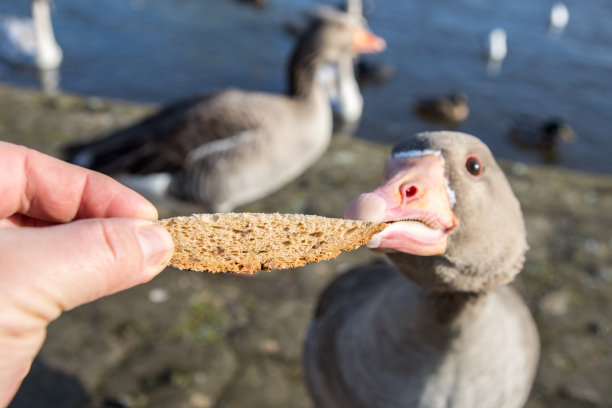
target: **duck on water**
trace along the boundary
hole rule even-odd
[[[235,89],[224,90],[210,95],[198,96],[175,103],[139,123],[98,140],[67,146],[66,153],[68,160],[76,164],[113,175],[120,175],[120,180],[156,202],[170,202],[178,200],[197,203],[210,212],[227,212],[238,206],[268,195],[299,175],[316,161],[328,147],[332,132],[332,116],[329,101],[322,86],[314,79],[317,71],[323,64],[336,61],[347,52],[360,53],[381,52],[386,42],[363,27],[362,21],[346,13],[322,7],[298,41],[289,64],[289,89],[287,94],[276,94]]]
[[[456,125],[466,120],[469,115],[469,108],[468,97],[464,93],[458,92],[454,92],[447,95],[436,97],[422,98],[417,100],[413,105],[414,112],[424,119],[434,122],[442,123],[450,125]]]

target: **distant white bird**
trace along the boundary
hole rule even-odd
[[[487,74],[492,77],[499,75],[503,61],[507,54],[506,30],[499,28],[495,28],[489,33],[488,37],[486,54],[487,58]]]
[[[489,33],[488,40],[488,59],[492,61],[496,61],[500,62],[503,61],[507,54],[507,40],[506,31],[501,28],[495,28]]]
[[[326,64],[320,68],[316,78],[325,86],[332,108],[336,130],[345,133],[353,133],[362,114],[364,101],[358,84],[355,75],[355,62],[356,54],[345,52],[338,60],[335,64]],[[346,12],[358,19],[363,19],[363,7],[362,0],[346,0]]]
[[[337,101],[332,101],[332,108],[335,114],[344,121],[348,123],[355,123],[360,119],[363,108],[363,98],[361,94],[359,86],[355,78],[354,65],[354,60],[352,55],[350,56],[345,56],[338,61],[338,70],[339,74],[338,89],[339,96]]]
[[[565,28],[569,21],[569,12],[566,6],[563,2],[555,2],[551,9],[549,25],[550,29],[561,31]]]
[[[49,0],[32,0],[32,18],[23,18],[12,16],[0,16],[0,58],[12,64],[33,67],[46,70],[55,69],[61,64],[63,53],[56,41],[51,20],[51,12]]]

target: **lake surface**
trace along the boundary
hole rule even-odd
[[[612,8],[610,0],[566,1],[570,12],[569,24],[561,35],[552,35],[546,30],[552,1],[517,0],[512,2],[496,0],[381,0],[368,3],[374,8],[369,16],[370,29],[387,39],[388,49],[383,53],[367,60],[395,66],[396,76],[386,84],[364,87],[364,116],[356,136],[371,140],[393,143],[414,132],[442,128],[420,120],[412,113],[411,106],[417,98],[461,91],[470,97],[471,115],[457,128],[482,138],[498,157],[529,162],[543,162],[540,154],[518,148],[509,141],[506,134],[516,115],[527,114],[544,119],[555,116],[565,119],[579,135],[574,143],[561,145],[558,152],[558,165],[591,171],[612,173]],[[291,50],[293,39],[282,30],[283,23],[300,21],[300,13],[312,7],[316,2],[307,0],[270,0],[265,8],[259,9],[231,0],[56,0],[53,18],[57,38],[65,53],[60,72],[60,88],[68,92],[146,102],[164,103],[205,91],[231,86],[280,92],[285,89],[285,62]],[[484,46],[488,32],[495,27],[503,27],[508,35],[508,54],[497,76],[487,74]],[[0,81],[27,86],[38,86],[37,73],[0,64]],[[25,0],[1,0],[0,14],[29,15],[29,6]]]

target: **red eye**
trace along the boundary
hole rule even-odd
[[[468,155],[466,159],[465,165],[468,172],[472,175],[476,177],[480,176],[481,175],[483,171],[483,167],[479,158],[475,155]]]
[[[406,197],[409,198],[415,196],[418,191],[417,187],[413,186],[409,186],[411,187],[406,188],[405,193]]]

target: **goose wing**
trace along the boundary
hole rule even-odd
[[[161,172],[173,172],[182,169],[188,161],[230,148],[243,134],[253,135],[252,131],[259,127],[257,116],[250,114],[248,93],[236,90],[227,90],[216,94],[205,96],[199,96],[169,105],[157,113],[132,126],[118,131],[95,141],[68,146],[65,150],[67,160],[73,163],[110,174],[118,173],[147,174]]]

